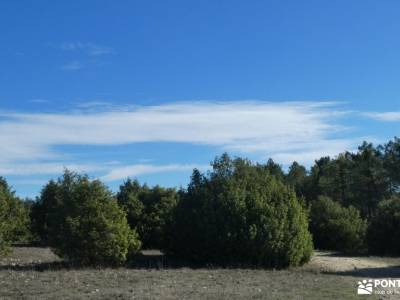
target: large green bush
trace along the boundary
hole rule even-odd
[[[150,249],[161,249],[166,242],[166,234],[165,229],[167,223],[171,222],[172,214],[173,210],[177,203],[177,192],[173,189],[164,188],[157,186],[150,188],[145,185],[142,186],[135,180],[128,179],[124,184],[120,186],[120,190],[117,196],[119,205],[127,212],[128,221],[131,227],[136,229],[145,248]]]
[[[400,197],[398,196],[384,201],[379,204],[375,214],[370,221],[367,238],[369,251],[373,254],[380,255],[393,255],[397,256],[400,255]]]
[[[232,160],[225,154],[213,162],[213,170],[207,177],[195,169],[188,188],[182,195],[175,212],[173,221],[169,229],[171,240],[166,252],[182,258],[205,263],[255,265],[277,268],[300,265],[308,261],[312,252],[312,241],[308,228],[307,215],[302,205],[297,199],[294,192],[283,184],[264,167],[259,165],[255,166],[246,160],[238,159]]]
[[[358,210],[351,206],[347,208],[342,206],[338,202],[334,201],[327,197],[321,196],[315,201],[311,203],[310,220],[310,230],[313,236],[314,244],[315,248],[329,250],[335,250],[345,252],[359,252],[364,250],[365,242],[364,244],[367,225],[365,220],[362,219]]]
[[[66,259],[80,263],[93,265],[102,264],[119,264],[125,262],[129,255],[135,254],[140,249],[140,242],[135,231],[130,229],[125,214],[118,206],[110,191],[98,180],[90,181],[87,176],[82,176],[66,171],[63,176],[56,182],[52,181],[43,189],[41,199],[37,205],[36,212],[42,212],[36,214],[36,222],[43,221],[43,226],[39,226],[42,235],[57,254]]]
[[[26,241],[30,237],[29,225],[30,221],[28,208],[22,200],[15,196],[15,192],[11,189],[4,178],[0,177],[0,255],[8,252],[10,244],[14,242]]]

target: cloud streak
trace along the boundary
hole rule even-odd
[[[99,56],[106,55],[114,53],[114,51],[112,48],[92,43],[88,42],[89,43],[77,42],[65,42],[61,44],[61,49],[67,51],[82,51],[91,56]]]
[[[106,171],[111,167],[106,165],[82,163],[49,162],[38,162],[36,163],[4,163],[0,165],[0,175],[21,175],[25,176],[34,175],[43,175],[58,174],[62,173],[65,168],[78,172],[85,173],[91,172]]]
[[[343,113],[332,103],[300,102],[288,102],[280,103],[253,101],[241,101],[237,102],[191,102],[146,106],[130,107],[124,110],[52,113],[9,113],[0,118],[0,150],[2,154],[0,162],[45,160],[55,159],[63,154],[53,150],[54,146],[63,145],[119,145],[143,142],[173,142],[215,146],[223,150],[231,150],[247,153],[265,153],[265,155],[295,158],[296,154],[310,153],[320,146],[321,151],[332,149],[328,154],[334,154],[352,147],[353,142],[349,140],[333,138],[333,134],[341,132],[346,129],[336,121]]]
[[[23,164],[19,163],[13,164],[4,164],[0,166],[0,175],[13,176],[17,175],[20,176],[44,175],[61,174],[65,168],[77,172],[82,173],[101,172],[106,174],[100,177],[100,179],[107,182],[125,179],[128,177],[136,177],[141,175],[150,174],[172,172],[189,172],[196,168],[203,171],[209,169],[209,165],[185,164],[168,164],[164,165],[144,164],[135,164],[123,166],[110,163],[101,164],[91,163],[80,163],[82,164],[74,163],[50,162],[44,162],[40,163],[31,163]],[[32,178],[25,181],[31,183]]]
[[[185,172],[190,171],[196,168],[200,170],[205,170],[209,168],[209,166],[198,165],[190,164],[176,164],[160,165],[138,164],[130,165],[122,167],[118,167],[113,169],[105,175],[100,178],[101,180],[109,182],[110,181],[122,180],[128,177],[135,177],[140,175],[149,174],[171,172]]]
[[[71,61],[73,62],[70,62],[62,66],[61,69],[67,71],[75,71],[79,70],[83,68],[83,66],[80,62],[76,61]]]
[[[367,113],[363,113],[363,115],[370,118],[378,121],[391,122],[399,122],[400,120],[400,112],[369,112]]]

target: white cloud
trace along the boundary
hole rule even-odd
[[[71,62],[66,64],[62,66],[62,69],[68,71],[75,71],[80,69],[84,66],[79,62],[77,61],[73,61]]]
[[[76,163],[49,162],[48,162],[40,162],[36,163],[6,163],[0,164],[0,175],[22,175],[26,176],[33,175],[41,175],[58,174],[62,173],[65,168],[81,173],[85,173],[101,171],[107,171],[110,169],[110,165],[104,164],[90,164],[84,163],[80,164]]]
[[[124,179],[128,177],[134,177],[145,174],[161,173],[166,172],[180,172],[184,171],[185,172],[190,171],[196,168],[200,170],[207,170],[208,166],[195,165],[187,164],[177,164],[161,165],[139,164],[130,165],[113,169],[105,175],[100,178],[101,180],[108,181],[114,181]]]
[[[357,141],[333,138],[333,135],[346,129],[336,120],[343,114],[333,103],[299,102],[288,102],[280,103],[253,101],[235,102],[190,102],[136,107],[118,111],[47,113],[13,113],[3,114],[4,120],[0,120],[0,162],[46,160],[59,158],[61,154],[52,149],[56,145],[118,145],[141,142],[173,142],[210,145],[227,150],[233,150],[246,153],[253,152],[275,157],[289,157],[300,153],[304,155],[312,153],[318,146],[322,152],[330,148],[335,153],[351,149]]]
[[[113,107],[113,104],[109,102],[104,101],[100,101],[96,100],[97,101],[90,101],[78,103],[77,106],[78,108],[87,109],[106,107],[106,108]]]
[[[285,165],[288,165],[295,161],[302,164],[308,165],[315,160],[321,158],[319,157],[328,156],[333,157],[345,151],[354,151],[357,147],[358,144],[362,142],[365,138],[357,138],[357,140],[351,139],[325,139],[317,140],[310,142],[306,142],[297,146],[299,147],[294,146],[290,149],[284,149],[284,147],[275,149],[275,152],[270,155],[273,159]]]
[[[114,52],[112,48],[92,43],[74,42],[66,42],[61,45],[61,49],[63,50],[70,51],[83,51],[92,56],[98,56],[115,53]]]
[[[379,121],[392,122],[396,122],[400,121],[400,112],[370,112],[368,113],[363,113],[363,115],[372,119]]]
[[[28,102],[33,103],[40,103],[38,104],[46,103],[50,103],[50,101],[46,99],[42,99],[38,98],[39,99],[34,99],[28,100]]]

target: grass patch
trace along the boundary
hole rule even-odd
[[[169,266],[158,252],[144,252],[139,264],[118,268],[79,268],[62,263],[50,250],[45,248],[15,247],[11,255],[0,260],[0,299],[110,299],[231,299],[361,299],[356,293],[356,284],[359,279],[364,279],[368,274],[362,273],[362,269],[335,269],[329,270],[329,258],[334,265],[341,257],[330,255],[321,255],[317,253],[310,264],[300,268],[276,271],[272,270],[241,268],[193,268],[183,265]],[[378,295],[368,296],[368,299],[379,299]],[[393,266],[387,269],[397,269]],[[356,260],[365,258],[352,258]],[[394,260],[392,264],[399,262]],[[387,268],[381,265],[381,269]]]

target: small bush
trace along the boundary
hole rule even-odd
[[[347,208],[340,205],[340,203],[334,201],[327,197],[321,196],[315,201],[311,203],[310,220],[310,230],[313,236],[314,244],[315,248],[327,250],[335,250],[347,253],[354,252],[359,252],[364,250],[364,245],[366,229],[366,221],[361,218],[358,210],[351,206]]]
[[[129,255],[134,255],[139,249],[141,244],[135,231],[130,229],[125,214],[118,206],[110,191],[98,180],[90,181],[87,176],[82,176],[66,171],[63,176],[56,182],[50,182],[43,192],[37,210],[44,214],[37,214],[37,219],[43,220],[44,224],[40,227],[49,244],[53,248],[55,253],[66,259],[86,265],[114,265],[124,263]]]
[[[398,196],[381,202],[378,206],[377,211],[370,221],[367,238],[369,251],[373,254],[380,255],[392,255],[396,256],[400,255],[400,197]]]
[[[187,191],[182,191],[182,197],[177,206],[169,232],[171,240],[166,252],[182,258],[204,263],[254,265],[279,268],[300,265],[308,261],[312,252],[312,242],[308,228],[306,212],[292,190],[287,187],[269,172],[265,167],[252,165],[249,161],[240,159],[231,160],[226,154],[214,161],[213,170],[207,177],[195,169]]]
[[[166,224],[171,222],[172,213],[177,203],[177,192],[173,189],[164,188],[157,186],[150,188],[145,185],[141,186],[137,181],[128,179],[124,184],[120,186],[120,190],[117,196],[119,205],[127,212],[128,221],[131,227],[137,230],[143,244],[143,248],[150,249],[159,249],[163,248],[166,241]]]

